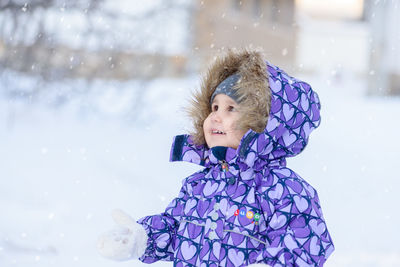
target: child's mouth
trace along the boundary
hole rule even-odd
[[[218,130],[212,130],[212,134],[216,134],[225,135],[226,133],[222,131]]]

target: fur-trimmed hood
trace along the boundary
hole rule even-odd
[[[279,164],[285,164],[285,158],[299,154],[307,145],[310,133],[320,125],[320,104],[318,96],[307,83],[292,77],[279,68],[264,60],[259,52],[241,51],[237,52],[231,51],[226,56],[216,60],[203,80],[201,90],[195,94],[190,113],[193,119],[195,131],[193,135],[183,135],[175,137],[171,154],[171,161],[178,161],[183,160],[206,166],[210,164],[219,162],[213,156],[213,149],[209,149],[205,143],[200,137],[204,120],[210,112],[210,98],[217,85],[227,77],[238,70],[244,81],[240,86],[240,93],[245,100],[239,104],[244,106],[242,126],[250,128],[243,137],[237,149],[228,148],[226,154],[227,159],[237,162],[241,161],[252,167],[257,159],[270,162],[278,160]]]
[[[208,72],[203,76],[200,90],[194,93],[192,102],[189,108],[189,114],[193,123],[193,131],[191,134],[194,142],[199,145],[205,144],[205,140],[203,128],[204,121],[211,112],[210,100],[212,95],[219,84],[229,76],[235,73],[239,74],[241,78],[240,83],[236,86],[238,95],[240,100],[240,113],[242,114],[237,127],[246,131],[250,129],[256,132],[262,132],[265,128],[268,117],[270,106],[270,93],[267,74],[265,70],[266,65],[261,52],[244,50],[240,51],[229,50],[225,55],[218,57],[208,70]]]

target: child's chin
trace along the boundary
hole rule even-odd
[[[213,142],[210,147],[225,146],[227,146],[227,143],[225,142]]]

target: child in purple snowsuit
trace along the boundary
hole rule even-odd
[[[176,136],[171,149],[171,161],[186,161],[201,165],[205,168],[184,179],[179,195],[169,204],[164,213],[142,218],[136,223],[127,215],[119,211],[114,212],[113,217],[125,230],[111,232],[99,239],[99,250],[104,256],[115,259],[137,258],[146,263],[162,260],[173,261],[175,266],[246,266],[259,263],[269,266],[322,266],[334,249],[333,244],[323,217],[316,190],[297,174],[286,166],[286,158],[299,154],[307,145],[310,132],[320,125],[320,103],[317,95],[308,84],[292,77],[279,68],[265,61],[259,51],[240,50],[228,52],[215,61],[203,79],[201,90],[195,94],[190,111],[194,125],[193,134]]]

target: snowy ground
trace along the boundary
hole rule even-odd
[[[0,97],[0,256],[0,266],[55,266],[59,267],[82,266],[110,267],[115,266],[148,266],[138,262],[115,263],[99,257],[95,249],[96,238],[102,232],[111,228],[113,224],[109,215],[111,210],[116,207],[124,209],[136,218],[146,215],[161,212],[178,191],[183,178],[199,168],[195,165],[168,162],[170,144],[173,136],[184,132],[188,124],[181,114],[190,89],[198,85],[197,77],[179,80],[156,80],[148,84],[138,109],[130,109],[135,94],[142,89],[140,83],[113,84],[97,82],[88,95],[73,94],[86,85],[79,83],[51,85],[62,95],[70,86],[70,100],[59,108],[53,107],[54,99],[40,98],[31,103],[24,98],[11,101],[3,96]],[[400,186],[399,176],[396,172],[398,163],[400,98],[368,98],[364,96],[365,84],[356,78],[343,76],[339,80],[327,75],[308,79],[320,95],[323,107],[321,127],[311,136],[309,146],[299,157],[288,161],[289,166],[311,183],[318,191],[326,220],[336,247],[326,266],[400,266],[399,224],[400,218],[396,207],[400,200],[396,189]],[[171,266],[171,263],[156,263],[152,266]]]

